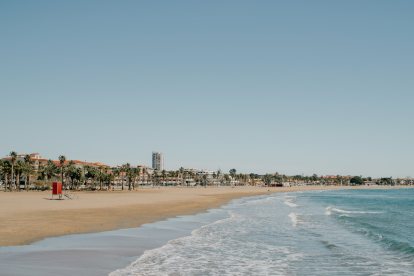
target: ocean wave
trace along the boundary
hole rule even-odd
[[[300,205],[293,203],[294,199],[289,199],[291,200],[286,200],[284,203],[289,206],[292,207],[297,207]]]
[[[356,211],[349,211],[343,210],[329,206],[326,209],[327,212],[324,214],[328,215],[332,215],[334,212],[346,214],[361,214],[370,213],[368,214],[381,213],[379,212],[374,212]]]
[[[188,276],[203,275],[306,275],[312,268],[319,275],[331,275],[338,271],[345,275],[411,275],[414,268],[412,260],[414,249],[393,233],[385,232],[373,222],[378,221],[386,214],[386,210],[380,216],[358,215],[382,212],[363,212],[366,205],[358,205],[351,202],[337,201],[333,202],[314,197],[304,198],[299,194],[296,198],[293,194],[280,194],[254,198],[243,203],[237,202],[228,207],[230,217],[202,227],[191,232],[190,236],[172,240],[162,247],[147,251],[128,267],[111,273],[110,276],[154,275],[184,275]],[[307,211],[300,211],[303,207],[293,209],[289,207],[297,207],[296,201],[299,197]],[[335,216],[335,220],[319,215],[324,213]],[[321,251],[324,257],[321,261]]]
[[[386,249],[398,252],[404,255],[408,254],[411,258],[414,254],[414,248],[410,243],[398,241],[392,238],[378,234],[373,231],[370,231],[364,228],[355,228],[354,231],[368,237],[373,240],[383,245]]]
[[[172,240],[162,247],[146,251],[142,256],[126,268],[117,270],[108,275],[113,276],[154,275],[267,275],[270,270],[273,275],[284,275],[292,262],[299,261],[305,256],[295,248],[284,245],[275,245],[271,243],[246,239],[252,231],[258,232],[255,224],[256,214],[247,212],[242,214],[237,211],[229,211],[231,217],[213,223],[192,231],[190,236]],[[278,255],[274,260],[263,256]]]
[[[299,218],[299,216],[300,214],[293,212],[289,214],[288,217],[290,217],[290,218],[292,222],[293,227],[297,227],[300,222],[302,222]]]

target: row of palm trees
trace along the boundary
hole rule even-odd
[[[21,179],[24,178],[24,185],[26,192],[31,184],[31,177],[37,177],[37,180],[43,180],[44,182],[60,180],[64,185],[64,188],[71,189],[79,189],[82,184],[86,185],[89,179],[90,186],[94,188],[99,184],[99,188],[103,191],[105,181],[110,188],[116,177],[117,183],[121,182],[122,191],[124,188],[124,184],[127,180],[128,186],[128,190],[135,189],[137,180],[142,182],[141,172],[147,184],[166,185],[166,179],[172,178],[184,184],[191,180],[197,185],[208,185],[208,175],[201,176],[195,173],[186,171],[182,168],[176,171],[167,172],[164,170],[159,173],[156,169],[150,174],[145,168],[141,171],[139,167],[132,167],[129,163],[117,168],[111,168],[104,166],[96,167],[85,165],[82,168],[76,167],[73,161],[67,162],[66,157],[62,155],[59,158],[60,167],[57,167],[53,160],[48,160],[44,165],[39,165],[37,172],[33,168],[33,161],[29,155],[24,156],[24,162],[17,159],[17,152],[10,152],[10,160],[0,160],[0,167],[1,173],[4,179],[5,187],[4,191],[13,191],[13,189],[20,191],[20,187]],[[246,179],[245,175],[237,175],[235,169],[231,169],[229,174],[222,174],[220,170],[217,173],[213,172],[213,180],[221,179],[223,183],[230,181],[230,176],[234,179]]]
[[[32,168],[33,160],[31,160],[31,156],[27,154],[24,158],[24,161],[20,160],[17,160],[17,153],[13,151],[10,154],[10,160],[6,160],[2,159],[0,161],[0,171],[2,176],[4,180],[5,192],[8,188],[11,192],[15,186],[18,191],[20,191],[20,185],[14,185],[14,183],[20,183],[21,178],[24,178],[24,184],[26,192],[31,184],[30,183],[30,176],[35,176],[36,174],[35,170]]]
[[[249,175],[243,174],[237,174],[236,169],[231,169],[228,174],[224,174],[219,170],[213,173],[211,178],[206,175],[202,175],[189,171],[185,171],[182,167],[176,171],[160,171],[155,170],[150,174],[145,168],[141,170],[139,167],[133,167],[128,163],[116,168],[110,168],[106,166],[101,166],[97,167],[88,165],[84,165],[79,167],[72,161],[67,162],[66,156],[59,156],[59,167],[52,160],[48,160],[45,164],[39,166],[36,172],[33,167],[33,161],[29,155],[24,156],[24,161],[18,159],[18,154],[14,151],[10,153],[10,160],[0,160],[0,172],[5,184],[5,190],[13,191],[13,189],[20,191],[20,183],[24,178],[24,189],[28,190],[31,185],[31,178],[36,177],[38,181],[44,181],[44,183],[60,180],[66,189],[79,189],[84,185],[94,189],[98,188],[102,190],[107,187],[111,187],[116,181],[119,186],[120,182],[122,191],[126,182],[128,190],[132,190],[136,188],[137,182],[143,185],[161,185],[165,186],[167,180],[167,185],[172,183],[186,185],[190,182],[196,185],[210,185],[214,183],[218,185],[235,185],[250,185],[254,183],[279,183],[285,181],[291,182],[296,181],[315,182],[321,180],[316,174],[309,176],[296,175],[292,176],[280,175],[278,173],[261,176],[253,173]],[[338,176],[337,180],[331,180],[338,182],[342,179]]]
[[[21,179],[24,179],[24,185],[26,192],[31,185],[31,179],[36,176],[37,182],[42,181],[46,184],[51,182],[60,180],[66,189],[78,189],[83,185],[96,189],[99,185],[99,189],[103,190],[106,182],[108,188],[112,185],[116,179],[118,185],[121,181],[121,189],[124,190],[124,185],[127,181],[128,190],[135,189],[137,181],[147,185],[166,185],[166,180],[174,179],[176,184],[178,183],[184,185],[191,181],[197,185],[208,185],[208,175],[201,176],[195,173],[186,171],[182,168],[176,171],[172,171],[168,172],[164,170],[159,172],[155,170],[150,174],[145,168],[141,171],[140,167],[133,167],[128,163],[116,168],[110,168],[106,166],[101,166],[97,167],[86,165],[81,167],[76,167],[74,161],[67,162],[65,155],[59,156],[59,168],[52,160],[48,160],[45,164],[40,164],[36,172],[32,165],[34,163],[29,154],[24,157],[24,161],[18,160],[17,152],[10,152],[10,160],[0,160],[0,171],[5,184],[5,191],[20,191]],[[226,174],[223,175],[220,170],[216,173],[213,173],[213,180],[221,179],[227,182],[230,180],[230,176]],[[244,175],[236,175],[236,170],[232,169],[229,174],[234,178],[238,178],[242,179]]]

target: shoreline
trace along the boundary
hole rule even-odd
[[[301,186],[297,187],[212,187],[204,188],[198,187],[194,188],[180,187],[163,187],[159,189],[140,189],[136,191],[129,191],[75,192],[79,199],[69,200],[50,200],[52,191],[38,192],[0,193],[0,247],[8,246],[25,245],[50,237],[55,237],[78,234],[94,233],[122,229],[135,228],[147,223],[151,223],[185,215],[193,215],[206,212],[210,209],[217,209],[235,199],[256,196],[273,193],[318,190],[356,189],[405,188],[401,186],[390,187],[344,186],[335,187],[331,186]]]

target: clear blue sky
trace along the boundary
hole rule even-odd
[[[164,151],[166,169],[177,169],[182,166],[226,171],[233,168],[242,173],[329,174],[404,177],[408,175],[414,176],[413,118],[414,82],[414,1],[104,1],[0,1],[0,77],[1,109],[0,154],[4,156],[13,150],[19,153],[39,152],[42,157],[54,159],[63,154],[69,159],[93,161],[113,165],[129,162],[133,165],[151,165],[151,151]]]

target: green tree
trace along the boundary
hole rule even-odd
[[[125,177],[129,178],[128,179],[128,190],[130,190],[130,178],[128,176],[129,170],[130,172],[131,167],[129,163],[126,163],[126,164],[122,166],[123,170],[124,174],[125,172]],[[123,182],[122,184],[122,191],[123,189]]]
[[[146,174],[147,175],[146,178],[146,185],[148,186],[149,175],[147,169],[143,168],[143,174],[144,178]]]
[[[11,179],[11,174],[12,162],[9,160],[1,160],[2,162],[1,168],[4,179],[4,192],[8,191],[7,190],[8,180],[10,179],[8,177],[9,175]]]
[[[235,179],[236,171],[236,169],[232,168],[234,169],[230,169],[229,173],[232,178]]]
[[[97,168],[89,166],[88,171],[85,176],[86,180],[87,179],[93,180],[93,185],[95,189],[96,187],[96,179],[100,178],[99,177],[99,170]]]
[[[77,178],[72,178],[70,173],[76,170],[75,165],[75,164],[72,159],[66,167],[66,172],[67,170],[66,176],[67,174],[67,180],[69,191],[71,188],[71,181],[72,183],[72,187],[73,189],[74,181]],[[82,169],[79,168],[81,172],[82,172]]]
[[[26,167],[26,165],[23,161],[19,160],[17,160],[14,166],[14,168],[16,175],[16,187],[17,191],[20,191],[20,178],[22,174],[23,174]]]
[[[66,157],[62,155],[59,156],[60,165],[61,177],[61,182],[63,186],[63,174],[64,162],[66,161]]]
[[[224,178],[226,182],[226,185],[229,184],[228,182],[230,178],[228,174],[224,174]]]
[[[179,170],[181,179],[180,183],[181,181],[181,186],[183,186],[184,176],[184,168],[182,167],[181,166]]]
[[[165,186],[165,182],[166,172],[165,170],[162,170],[161,175],[162,173],[163,185],[164,186]]]
[[[32,167],[33,161],[31,158],[31,156],[27,154],[24,158],[24,160],[26,165],[25,174],[25,188],[27,192],[28,190],[28,186],[30,186],[30,178],[35,172]],[[27,186],[27,179],[29,183]]]
[[[139,187],[139,183],[141,180],[141,169],[138,167],[136,167],[135,169],[134,167],[135,175],[138,176],[138,189]],[[134,180],[133,189],[135,189],[135,177]]]
[[[272,179],[271,175],[267,174],[264,176],[264,182],[269,186],[271,183]]]
[[[355,176],[350,179],[350,183],[352,183],[358,185],[363,185],[364,183],[364,182],[360,176]]]
[[[98,177],[100,185],[100,189],[102,192],[103,188],[103,183],[105,179],[106,178],[104,173],[103,171],[103,167],[102,165],[98,167],[99,172]]]
[[[152,177],[153,175],[153,181],[154,179],[157,185],[159,184],[158,174],[158,170],[156,168],[153,172]]]
[[[117,184],[119,184],[120,173],[121,173],[119,169],[117,168],[113,168],[112,171],[113,175],[117,177]]]
[[[12,166],[11,167],[11,181],[9,191],[11,192],[13,188],[12,186],[14,181],[14,166],[16,162],[17,158],[17,153],[15,151],[11,151],[13,152],[10,152],[11,162]]]

